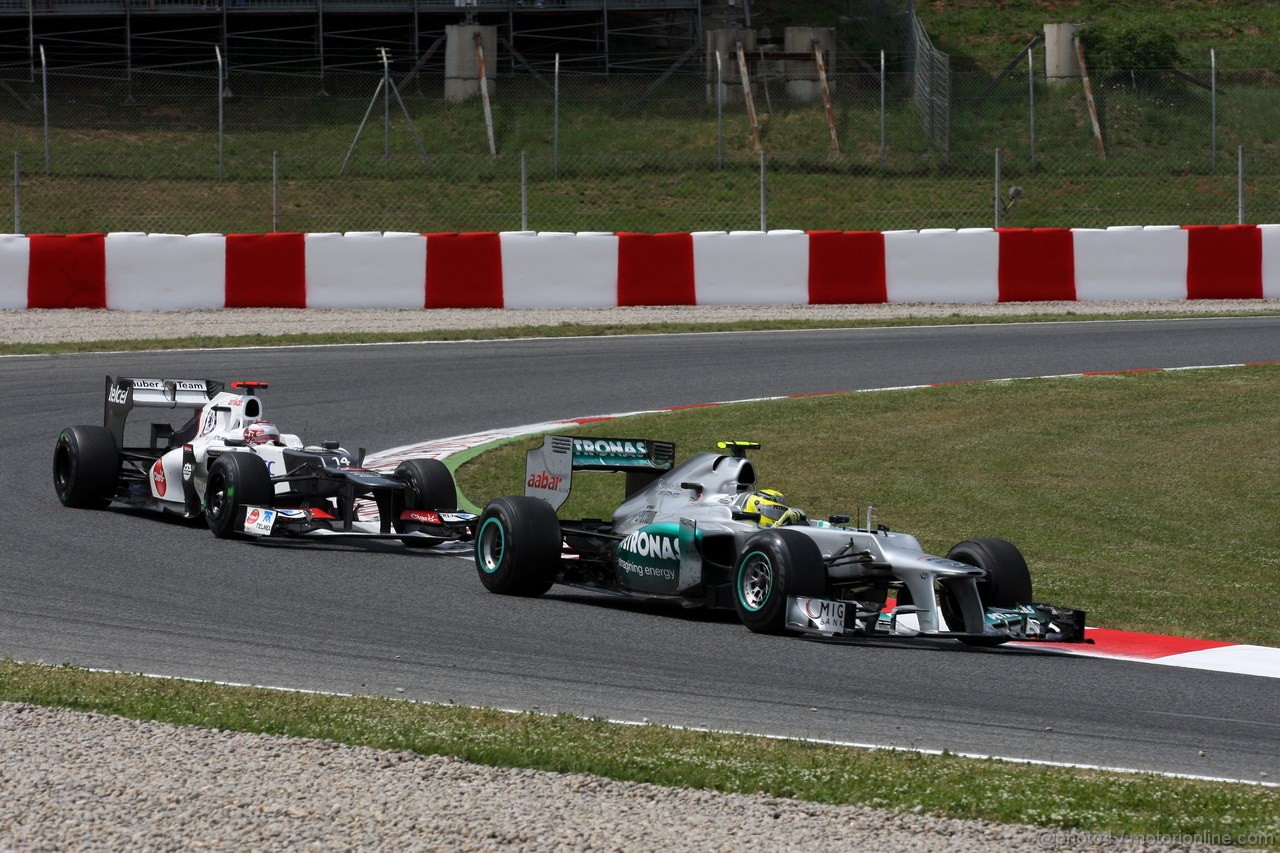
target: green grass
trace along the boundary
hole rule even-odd
[[[930,553],[943,554],[957,541],[976,536],[997,536],[1018,544],[1032,568],[1037,600],[1085,609],[1093,626],[1280,646],[1280,625],[1259,615],[1280,612],[1280,533],[1271,496],[1280,464],[1273,426],[1280,418],[1280,366],[994,383],[742,404],[637,417],[582,429],[586,434],[674,440],[681,458],[723,439],[757,440],[764,446],[752,454],[764,486],[779,489],[818,519],[837,512],[861,519],[866,505],[874,505],[880,522],[915,535]],[[459,489],[477,504],[497,495],[521,492],[524,452],[541,438],[505,445],[459,467]],[[620,495],[617,477],[579,475],[563,517],[609,517]]]
[[[236,77],[237,99],[225,104],[224,180],[218,180],[217,104],[200,85],[169,81],[125,104],[121,92],[86,91],[84,80],[60,80],[51,95],[51,175],[44,175],[43,113],[0,99],[0,152],[21,152],[20,229],[30,232],[141,230],[185,233],[350,230],[466,231],[522,228],[520,154],[529,155],[527,226],[535,230],[675,231],[755,228],[760,223],[758,169],[743,106],[731,103],[725,111],[721,169],[716,113],[699,74],[681,74],[646,95],[651,78],[568,76],[562,86],[557,165],[552,166],[553,106],[548,90],[526,76],[504,76],[496,83],[494,105],[497,157],[489,156],[479,103],[447,104],[435,79],[406,94],[406,105],[429,156],[425,162],[401,115],[392,113],[389,162],[384,162],[382,126],[377,117],[353,146],[368,101],[367,80],[347,80],[322,99],[309,79],[288,97],[266,93],[271,82]],[[846,57],[834,107],[841,153],[831,153],[822,106],[791,101],[779,80],[756,88],[763,144],[769,155],[768,228],[879,229],[991,226],[994,150],[1002,149],[1005,180],[1027,191],[1003,224],[1030,227],[1097,227],[1122,224],[1229,223],[1237,220],[1237,149],[1246,151],[1246,222],[1280,222],[1280,175],[1276,171],[1280,99],[1274,71],[1280,50],[1268,35],[1280,21],[1273,3],[988,3],[920,3],[920,14],[953,61],[950,152],[931,152],[920,128],[905,72],[891,67],[885,113],[885,150],[881,156],[879,80]],[[1107,154],[1098,156],[1080,86],[1035,84],[1035,151],[1025,68],[988,92],[996,74],[1048,20],[1139,21],[1177,34],[1191,75],[1206,82],[1209,46],[1219,53],[1217,116],[1206,89],[1169,74],[1138,77],[1097,68],[1094,85]],[[772,11],[776,30],[789,23],[837,23],[846,3],[816,2]],[[271,187],[272,152],[280,152],[280,212],[274,217]],[[857,45],[857,20],[838,24],[842,39]]]
[[[652,726],[622,726],[599,720],[414,703],[384,698],[322,696],[116,674],[93,673],[67,666],[49,667],[0,661],[0,701],[35,703],[206,728],[314,738],[383,749],[449,755],[480,764],[599,775],[617,779],[749,794],[756,793],[823,803],[865,805],[1094,832],[1160,835],[1224,834],[1274,849],[1280,839],[1280,788],[1157,777],[1150,774],[1119,774],[884,750],[870,750]]]
[[[1174,35],[1184,59],[1207,67],[1210,47],[1231,56],[1236,67],[1274,68],[1280,56],[1280,46],[1273,37],[1280,24],[1280,9],[1266,0],[1233,0],[1229,3],[1205,3],[1200,0],[1168,0],[1159,3],[1148,0],[1030,0],[996,3],[978,0],[948,0],[944,2],[917,2],[917,12],[938,48],[951,54],[964,67],[998,72],[1047,23],[1091,22],[1097,24],[1129,24]]]

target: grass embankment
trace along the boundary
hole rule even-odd
[[[382,698],[335,697],[88,672],[67,667],[41,667],[0,661],[0,700],[52,705],[184,725],[322,739],[377,748],[450,755],[483,764],[594,774],[619,779],[742,793],[756,792],[817,802],[922,810],[951,816],[1118,834],[1225,836],[1253,846],[1275,846],[1280,834],[1280,790],[1274,788],[1013,764],[998,761],[859,749],[646,726],[621,726],[600,720],[421,704]]]
[[[228,232],[358,230],[460,231],[520,229],[551,230],[671,231],[757,228],[760,220],[759,166],[744,107],[730,102],[720,123],[700,73],[675,75],[650,92],[653,77],[565,75],[558,118],[549,90],[526,74],[503,75],[495,85],[493,110],[497,156],[490,157],[480,103],[443,101],[441,80],[429,76],[404,94],[425,158],[398,109],[392,113],[385,163],[383,129],[375,119],[354,145],[374,78],[334,78],[322,98],[310,79],[282,97],[265,89],[278,84],[232,70],[236,99],[222,104],[224,180],[218,175],[218,102],[195,82],[163,81],[126,100],[118,86],[87,90],[83,79],[55,80],[50,95],[50,172],[45,176],[43,111],[0,101],[0,152],[21,152],[21,226],[28,232],[109,231]],[[769,228],[872,229],[991,226],[994,151],[1001,148],[1003,180],[1023,187],[1025,198],[1003,215],[1004,225],[1078,227],[1136,224],[1232,223],[1237,219],[1237,147],[1246,150],[1246,222],[1280,222],[1274,115],[1280,108],[1272,71],[1280,51],[1265,35],[1280,25],[1275,4],[1104,3],[922,3],[919,14],[952,63],[948,151],[932,149],[922,133],[907,71],[892,63],[882,112],[877,58],[863,66],[846,53],[833,96],[839,153],[834,153],[821,104],[790,99],[781,80],[756,83],[762,147],[768,152],[767,223]],[[1048,21],[1080,21],[1148,27],[1176,37],[1190,77],[1095,70],[1094,88],[1107,155],[1099,156],[1081,88],[1038,81],[1030,92],[1023,66],[993,88],[995,76]],[[846,3],[817,2],[776,14],[775,34],[786,24],[836,25],[842,39],[871,60],[882,45],[863,44],[861,21],[840,22]],[[280,152],[279,219],[273,218],[272,152]],[[1219,98],[1210,101],[1208,49],[1217,49]],[[522,210],[520,153],[528,152],[527,212]]]

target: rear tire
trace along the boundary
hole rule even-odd
[[[52,470],[55,490],[62,504],[69,507],[99,509],[107,507],[117,490],[120,468],[120,456],[114,435],[108,429],[98,426],[82,425],[68,427],[62,430],[55,444]]]
[[[247,506],[261,506],[272,507],[274,503],[274,487],[265,461],[249,453],[233,452],[221,456],[210,466],[205,495],[204,512],[207,525],[217,538],[229,538],[240,532],[243,521],[243,509]]]
[[[948,552],[947,558],[984,569],[987,576],[977,582],[978,593],[983,606],[1012,608],[1032,601],[1032,585],[1030,573],[1024,557],[1015,546],[1004,540],[992,538],[981,538],[960,542]],[[1008,638],[996,637],[971,637],[960,639],[965,644],[979,646],[994,646],[1008,642]]]
[[[423,459],[404,460],[395,470],[395,475],[409,486],[409,495],[403,508],[407,510],[433,510],[456,511],[458,502],[456,485],[452,474],[444,463],[437,459]],[[440,544],[441,540],[403,540],[405,545],[412,548],[430,548]],[[393,527],[399,523],[398,518],[393,521]]]
[[[812,538],[797,530],[775,528],[754,534],[747,541],[738,559],[734,576],[734,597],[735,609],[742,623],[754,633],[778,634],[785,632],[787,596],[819,597],[826,594],[826,568],[819,548]]]
[[[542,499],[524,496],[510,496],[495,499],[486,506],[480,517],[475,542],[475,562],[480,579],[488,591],[500,594],[535,597],[543,594],[551,587],[558,573],[563,543],[558,518],[554,509]]]

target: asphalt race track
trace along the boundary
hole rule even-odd
[[[51,448],[61,426],[101,422],[104,375],[267,380],[266,413],[284,429],[312,442],[331,437],[374,451],[427,439],[555,419],[759,396],[1077,372],[1280,361],[1280,317],[537,340],[297,349],[47,356],[0,359],[0,488],[4,546],[0,556],[0,657],[196,678],[596,715],[604,717],[1248,779],[1280,780],[1280,725],[1276,679],[1005,649],[974,649],[944,641],[829,643],[751,635],[728,615],[709,615],[557,592],[536,601],[486,594],[469,558],[377,544],[358,547],[219,541],[201,527],[115,511],[77,511],[61,508],[50,485]]]

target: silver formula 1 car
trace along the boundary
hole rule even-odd
[[[355,537],[397,539],[410,546],[429,547],[448,541],[471,539],[475,515],[457,511],[457,493],[452,475],[439,459],[413,459],[402,462],[392,474],[362,468],[364,449],[352,454],[333,440],[307,447],[297,435],[283,434],[267,420],[260,392],[268,387],[263,382],[232,382],[230,392],[222,381],[106,377],[103,426],[84,425],[64,427],[56,440],[53,458],[53,483],[60,501],[68,507],[101,508],[114,505],[203,519],[215,536]],[[145,427],[128,419],[138,409],[162,416],[175,411],[188,420],[177,428],[153,419]],[[131,447],[126,441],[126,422],[135,441]]]
[[[873,523],[869,507],[866,527],[851,526],[847,514],[813,522],[798,508],[778,509],[777,493],[758,490],[756,470],[746,451],[760,446],[751,442],[720,442],[716,453],[702,452],[675,466],[675,445],[659,441],[550,436],[527,454],[525,495],[496,498],[487,505],[477,523],[475,558],[480,581],[493,593],[539,596],[556,583],[636,597],[667,599],[689,606],[735,610],[743,623],[753,632],[876,637],[945,637],[976,645],[995,645],[1012,640],[1084,642],[1084,611],[1033,602],[1031,578],[1025,560],[1013,544],[987,537],[960,542],[944,557],[926,554],[914,537]],[[570,494],[574,471],[625,472],[627,493],[610,520],[561,520],[556,513]]]

